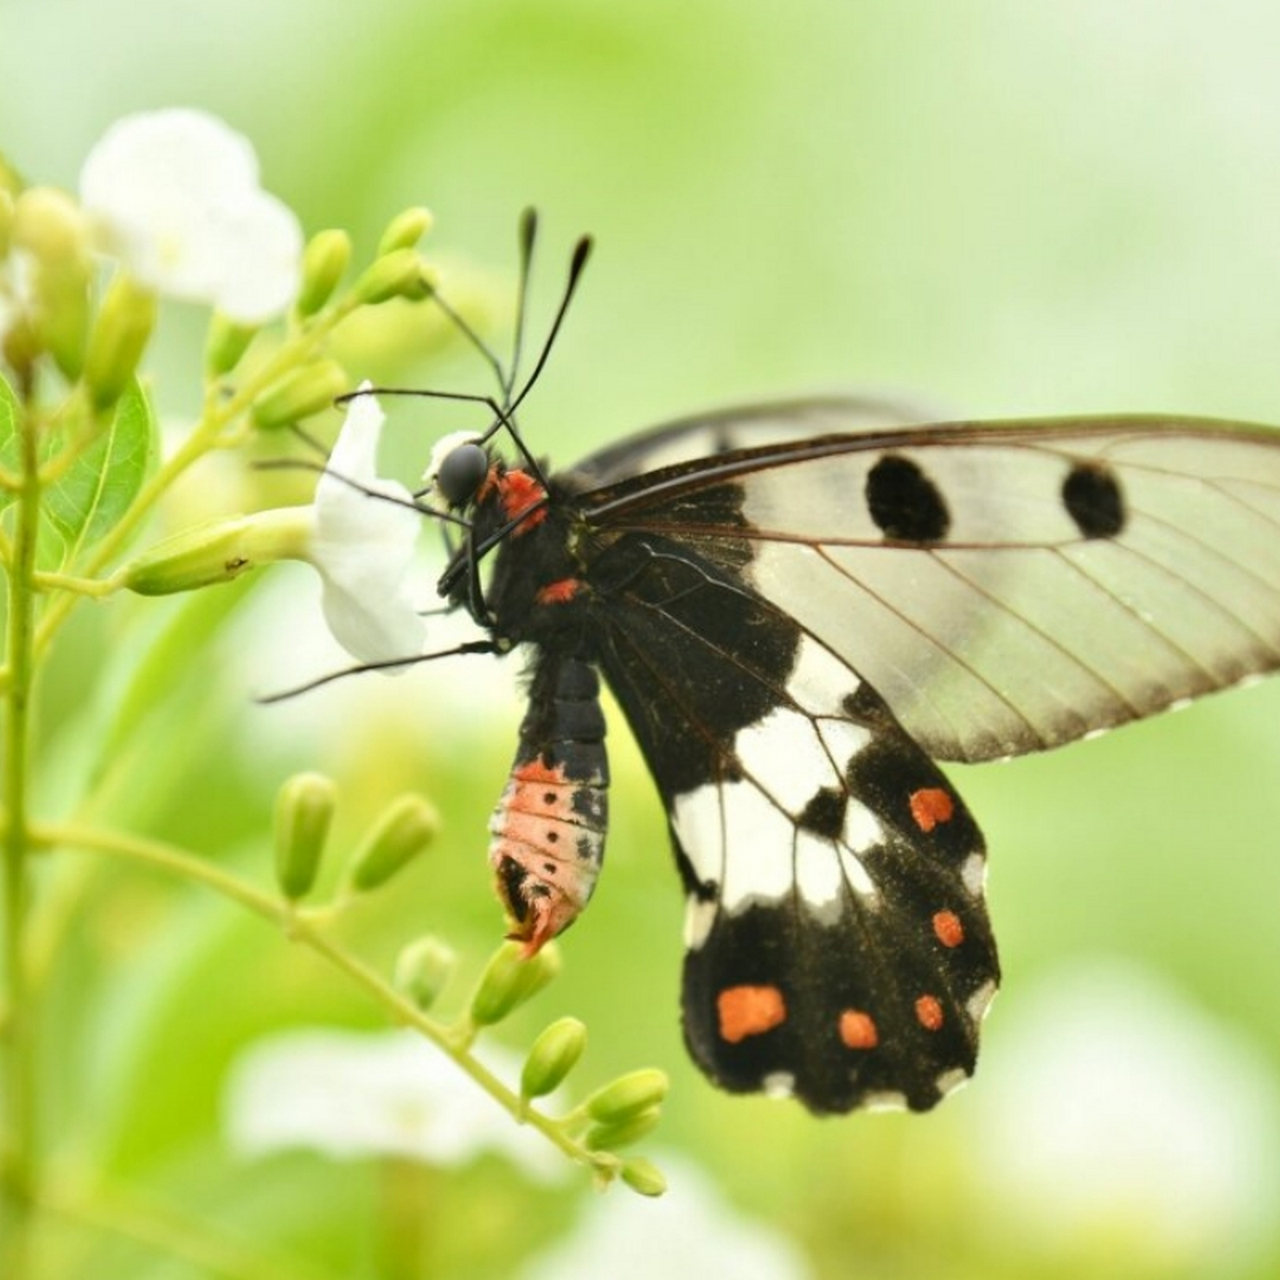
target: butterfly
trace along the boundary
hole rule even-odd
[[[974,1073],[981,1025],[1001,976],[985,900],[986,854],[979,828],[937,763],[992,760],[1057,747],[1280,667],[1280,430],[1205,420],[1152,416],[891,424],[864,401],[827,398],[748,407],[676,421],[610,445],[565,471],[548,472],[516,431],[513,413],[544,363],[589,250],[583,240],[537,370],[516,395],[513,360],[489,431],[442,441],[429,468],[433,506],[453,532],[439,593],[485,632],[466,650],[528,655],[528,702],[510,775],[491,822],[490,862],[513,932],[531,955],[578,918],[603,864],[609,777],[600,681],[610,688],[658,786],[686,899],[682,1012],[686,1047],[705,1075],[728,1092],[792,1096],[819,1115],[875,1106],[927,1110]],[[525,273],[535,225],[527,215],[522,236]],[[496,443],[502,432],[516,448],[508,459]]]

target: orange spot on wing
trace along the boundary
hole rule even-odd
[[[785,1003],[781,992],[775,986],[753,986],[743,985],[722,990],[717,997],[717,1010],[721,1038],[730,1043],[737,1043],[751,1036],[761,1034],[783,1023],[786,1018]]]
[[[940,788],[923,788],[912,793],[908,799],[912,816],[919,828],[925,832],[931,832],[938,824],[948,822],[953,816],[955,807],[953,799],[949,792]]]
[[[545,585],[537,592],[536,602],[542,605],[561,604],[570,601],[577,593],[582,585],[581,580],[574,578],[565,578]]]
[[[964,940],[964,929],[959,917],[954,913],[948,910],[943,910],[936,913],[932,919],[932,924],[935,935],[942,945],[949,948],[959,946]]]
[[[839,1021],[839,1034],[843,1043],[850,1049],[872,1049],[878,1045],[878,1032],[874,1021],[868,1013],[850,1009],[842,1012]]]
[[[921,1026],[930,1031],[936,1031],[940,1029],[943,1023],[943,1011],[940,1003],[936,997],[928,994],[923,994],[915,1002],[916,1017]]]

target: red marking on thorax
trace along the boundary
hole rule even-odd
[[[963,926],[959,918],[955,913],[948,910],[943,910],[936,913],[932,919],[933,930],[939,942],[944,946],[951,948],[960,945],[964,940],[964,933]]]
[[[869,1014],[857,1010],[847,1009],[841,1013],[839,1020],[839,1035],[843,1043],[850,1049],[872,1049],[878,1045],[878,1033],[875,1022]]]
[[[913,792],[908,799],[912,816],[919,828],[924,832],[930,832],[938,825],[950,820],[954,813],[954,802],[952,796],[946,791],[940,788],[925,788]]]
[[[915,1011],[918,1022],[928,1031],[936,1031],[940,1029],[943,1023],[944,1017],[941,1004],[935,996],[928,994],[923,994],[915,1001]]]
[[[531,507],[546,497],[546,491],[538,480],[525,471],[513,469],[498,475],[495,469],[490,472],[490,481],[496,483],[503,510],[508,519],[515,519],[527,510],[529,515],[514,528],[514,534],[519,535],[529,532],[546,518],[547,510],[544,505],[529,512]]]
[[[727,1043],[738,1043],[751,1036],[763,1033],[784,1022],[787,1016],[782,993],[774,986],[744,986],[723,989],[717,998],[717,1007],[720,1035]]]
[[[565,578],[545,585],[539,590],[536,597],[536,602],[541,605],[550,605],[567,603],[575,596],[582,586],[582,580],[574,578]]]

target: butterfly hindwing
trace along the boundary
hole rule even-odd
[[[999,978],[983,900],[984,854],[977,828],[941,773],[902,731],[874,691],[837,656],[764,600],[686,550],[654,536],[618,543],[596,563],[601,667],[629,719],[662,792],[688,897],[683,1008],[686,1042],[701,1068],[726,1090],[792,1092],[816,1112],[837,1112],[879,1103],[927,1108],[974,1069],[979,1022]]]

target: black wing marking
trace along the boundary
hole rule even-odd
[[[936,426],[829,437],[735,452],[665,469],[582,495],[579,501],[601,543],[643,533],[672,539],[793,617],[877,689],[906,731],[937,759],[981,760],[1046,748],[1149,714],[1280,666],[1280,431],[1187,419],[1118,418]]]
[[[664,539],[637,535],[618,541],[593,564],[591,586],[599,601],[599,659],[662,792],[688,897],[683,1016],[691,1056],[726,1090],[793,1093],[815,1112],[838,1112],[875,1104],[928,1108],[974,1070],[979,1024],[998,982],[998,966],[982,895],[985,859],[978,829],[939,771],[900,729],[876,694],[839,657],[781,612],[683,548]]]

